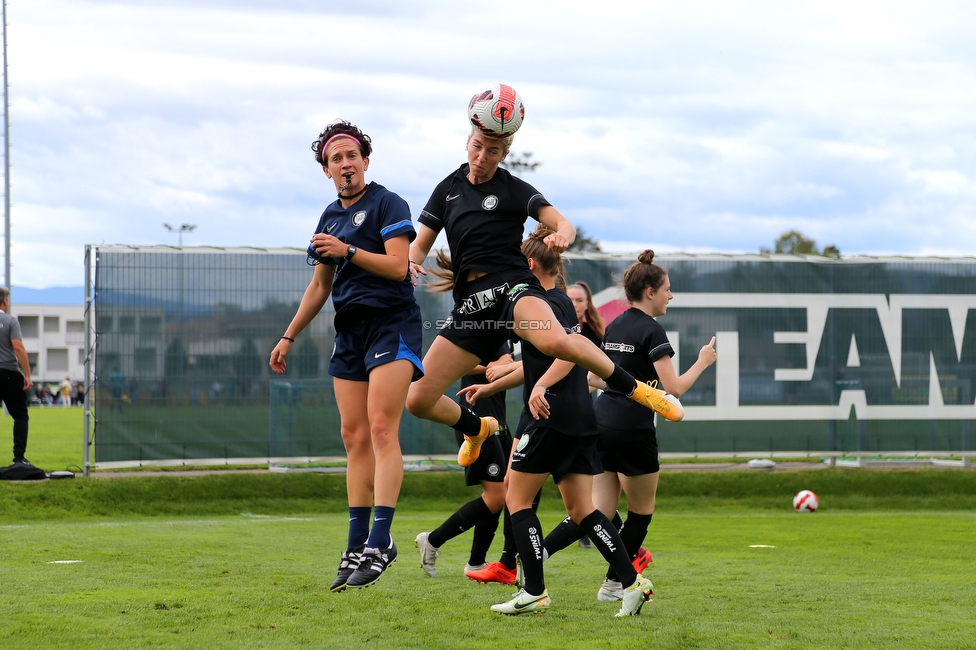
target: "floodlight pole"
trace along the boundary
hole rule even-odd
[[[196,225],[183,223],[179,228],[170,225],[167,223],[163,223],[164,227],[170,232],[178,232],[178,247],[182,249],[182,236],[184,232],[191,232],[198,226]]]
[[[10,238],[10,172],[9,155],[10,151],[9,130],[8,68],[7,63],[7,43],[6,0],[2,0],[2,29],[3,51],[3,92],[4,106],[3,110],[4,122],[4,237],[5,287],[11,288]]]

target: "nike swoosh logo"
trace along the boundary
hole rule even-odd
[[[374,358],[379,358],[390,353],[390,351],[386,351],[386,352],[379,353],[375,353],[374,356]]]
[[[336,222],[326,228],[326,232],[327,234],[331,233],[331,230],[339,223],[337,222]]]
[[[535,599],[535,600],[525,603],[519,603],[517,602],[513,605],[515,609],[519,610],[529,606],[537,602],[540,599]]]
[[[446,201],[451,201],[459,197],[461,195],[459,194],[452,196],[448,196],[446,197]]]

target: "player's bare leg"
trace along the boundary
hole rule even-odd
[[[452,384],[477,366],[479,359],[473,354],[464,350],[442,336],[438,336],[434,340],[423,360],[425,376],[411,384],[407,395],[406,408],[414,416],[451,426],[457,423],[461,413],[461,408],[455,400],[445,394]]]

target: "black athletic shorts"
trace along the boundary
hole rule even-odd
[[[570,474],[598,475],[603,472],[597,449],[599,435],[582,436],[570,436],[553,429],[545,427],[538,427],[527,433],[522,430],[518,444],[512,456],[512,470],[532,474],[551,474],[557,485],[563,476]]]
[[[476,355],[483,364],[495,360],[498,350],[511,336],[515,326],[513,315],[516,302],[526,296],[534,296],[548,304],[545,292],[535,277],[520,270],[513,270],[482,276],[466,284],[465,298],[457,303],[438,333],[463,349]],[[530,322],[524,327],[532,327]]]
[[[513,441],[507,426],[502,425],[496,434],[490,437],[482,443],[478,459],[471,465],[464,468],[466,486],[475,486],[480,485],[482,481],[489,482],[503,482],[506,475]],[[456,437],[459,447],[463,441],[464,437],[462,433],[455,430]]]
[[[610,472],[617,472],[629,477],[653,473],[660,471],[659,452],[655,429],[649,428],[625,430],[599,425],[599,451],[604,470]]]

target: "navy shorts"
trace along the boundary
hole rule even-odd
[[[465,297],[457,302],[438,334],[465,350],[476,355],[483,364],[496,359],[499,348],[511,338],[514,327],[513,315],[516,302],[527,295],[535,296],[548,304],[545,292],[536,277],[519,270],[512,270],[482,276],[467,283],[465,289]]]
[[[658,445],[655,428],[629,429],[620,429],[599,425],[599,450],[604,470],[608,472],[614,472],[629,476],[636,476],[658,472],[660,468]]]
[[[422,353],[422,329],[421,312],[418,305],[414,304],[403,309],[395,310],[364,310],[361,317],[344,319],[342,325],[337,327],[334,350],[329,365],[328,372],[333,377],[354,381],[367,381],[370,370],[380,365],[402,359],[408,360],[415,366],[412,382],[423,377],[423,366],[420,358]]]
[[[478,458],[472,465],[464,468],[466,486],[477,486],[483,482],[503,482],[506,475],[513,442],[507,426],[502,425],[497,433],[483,442],[480,451]],[[455,429],[455,432],[459,447],[463,441],[463,434]]]
[[[516,448],[512,455],[511,467],[513,471],[535,474],[551,474],[557,485],[563,476],[570,474],[598,475],[603,472],[597,448],[599,435],[577,436],[570,436],[544,426],[539,426],[526,431],[521,431]]]

